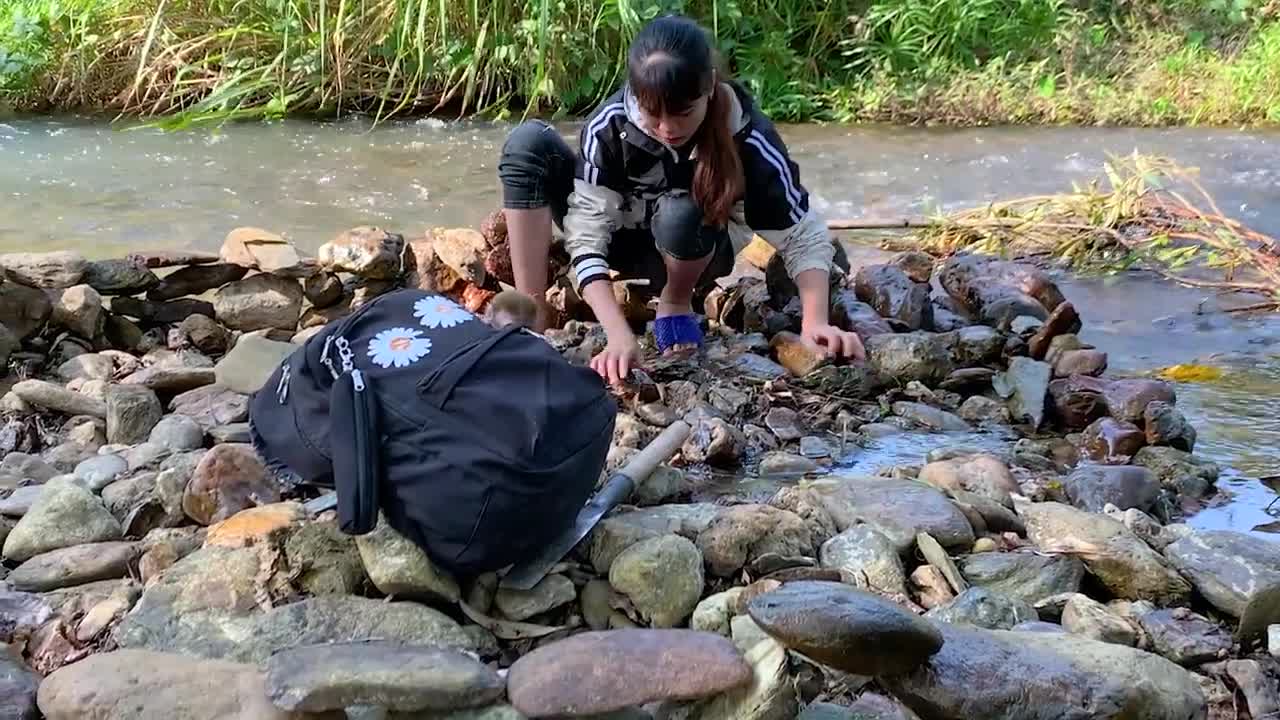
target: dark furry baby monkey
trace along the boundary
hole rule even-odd
[[[537,315],[537,307],[532,298],[525,294],[514,290],[505,290],[494,297],[486,312],[485,321],[493,327],[500,329],[513,324],[529,329],[535,327]]]

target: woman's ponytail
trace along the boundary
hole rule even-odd
[[[743,167],[733,135],[730,113],[733,106],[727,85],[721,85],[712,92],[703,126],[700,131],[697,145],[698,161],[693,183],[694,197],[703,214],[705,225],[720,227],[726,225],[735,203],[745,192],[745,181]]]

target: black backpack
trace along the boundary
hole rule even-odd
[[[348,316],[329,324],[284,361],[250,403],[253,440],[268,461],[287,467],[307,483],[336,489],[340,527],[350,535],[372,531],[380,509],[391,526],[423,548],[435,563],[464,576],[496,570],[528,557],[571,524],[598,481],[610,446],[618,407],[601,380],[592,370],[572,365],[541,338],[518,327],[496,330],[446,297],[417,290],[398,290],[379,297]]]

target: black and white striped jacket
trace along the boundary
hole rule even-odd
[[[614,231],[625,228],[647,228],[658,196],[674,191],[691,191],[697,150],[684,157],[645,131],[634,95],[624,86],[592,113],[581,130],[574,186],[564,224],[564,242],[573,262],[578,289],[594,281],[611,278],[606,256]],[[728,229],[737,253],[757,234],[778,249],[791,276],[810,269],[832,270],[833,247],[824,221],[810,206],[809,196],[778,132],[741,87],[732,83],[734,131],[746,178],[745,196],[734,207]]]

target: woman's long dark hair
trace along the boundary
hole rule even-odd
[[[629,85],[643,109],[652,114],[683,111],[704,95],[712,93],[705,118],[695,137],[699,157],[693,183],[693,195],[703,214],[705,224],[717,227],[725,226],[735,203],[743,194],[745,184],[742,165],[732,134],[730,112],[732,104],[727,92],[717,86],[720,79],[727,79],[704,30],[695,22],[686,18],[670,16],[656,19],[643,28],[633,41],[628,58]]]

